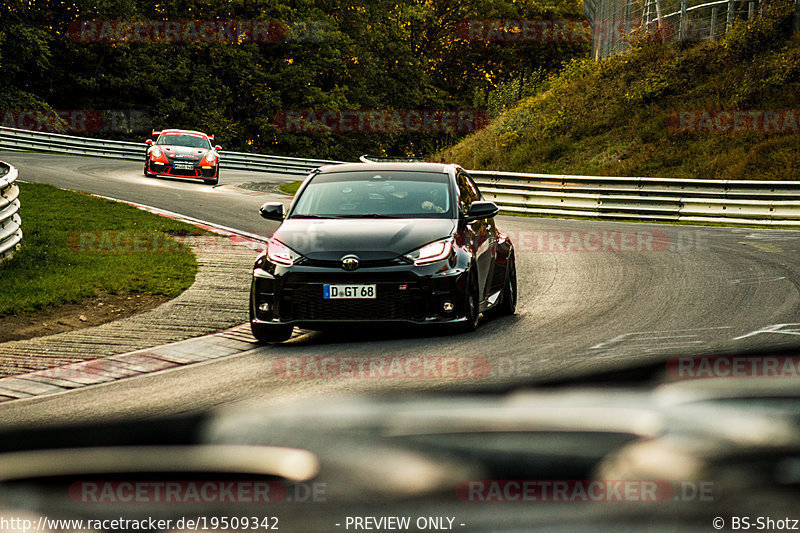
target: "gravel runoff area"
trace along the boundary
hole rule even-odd
[[[74,363],[146,349],[220,331],[248,321],[248,299],[252,264],[262,243],[234,236],[212,235],[183,239],[194,251],[199,267],[194,284],[179,296],[150,311],[101,325],[49,336],[20,341],[13,341],[0,344],[0,376],[17,375]]]

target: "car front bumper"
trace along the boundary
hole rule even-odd
[[[218,165],[211,167],[203,167],[196,165],[191,169],[175,169],[173,163],[156,163],[148,160],[148,172],[161,177],[166,177],[204,179],[208,179],[216,177],[218,172]]]
[[[251,292],[251,315],[254,323],[294,325],[311,329],[338,323],[381,323],[442,324],[464,322],[466,313],[467,271],[449,267],[440,263],[421,267],[410,265],[385,268],[367,268],[348,273],[340,269],[296,266],[278,267],[272,272],[258,268],[254,270]],[[323,299],[324,284],[376,285],[375,299]]]

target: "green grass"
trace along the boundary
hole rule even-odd
[[[800,35],[792,32],[793,4],[784,0],[768,3],[763,18],[738,23],[723,40],[679,46],[653,42],[636,43],[632,51],[598,62],[589,59],[571,62],[560,74],[540,83],[535,94],[495,119],[489,126],[434,156],[436,160],[459,163],[466,168],[509,171],[619,176],[644,176],[686,178],[800,180],[800,133],[686,133],[670,127],[680,111],[725,110],[729,111],[792,110],[800,110]]]
[[[20,183],[21,214],[24,235],[21,248],[11,259],[0,264],[0,316],[26,313],[66,303],[76,303],[101,291],[109,293],[142,293],[176,296],[192,285],[198,267],[193,253],[173,240],[167,233],[204,233],[194,226],[155,215],[123,204],[40,184]],[[141,239],[136,248],[150,250],[145,252],[133,252],[133,235]],[[146,243],[158,242],[157,251]],[[111,243],[119,237],[119,247]],[[104,242],[104,236],[113,238]]]
[[[293,181],[295,182],[284,183],[279,186],[279,190],[287,194],[291,195],[295,195],[303,181]]]

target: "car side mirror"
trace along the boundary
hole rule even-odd
[[[215,151],[219,151],[223,149],[222,148],[220,145],[215,145],[214,148]]]
[[[283,209],[283,204],[276,202],[267,202],[260,207],[259,212],[261,217],[269,220],[282,221],[284,216]]]
[[[476,201],[471,204],[465,217],[466,221],[468,222],[476,220],[491,218],[495,216],[499,213],[499,208],[495,203],[487,201]]]
[[[148,146],[152,146],[154,144],[152,139],[148,139],[145,142]]]

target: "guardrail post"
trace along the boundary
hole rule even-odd
[[[800,32],[800,0],[795,0],[795,21],[794,19],[795,32]]]
[[[686,28],[687,16],[688,0],[681,0],[680,24],[679,29],[679,40],[681,43],[685,41],[686,37]]]
[[[727,10],[727,14],[726,33],[729,32],[733,24],[734,18],[734,0],[728,0]]]
[[[615,44],[613,31],[610,22],[613,18],[613,12],[614,2],[610,0],[605,0],[603,4],[601,24],[602,37],[606,51],[605,54],[607,56],[612,54],[614,49]]]
[[[597,41],[597,58],[601,59],[611,55],[613,47],[613,42],[610,37],[608,21],[610,17],[611,9],[612,5],[610,0],[599,0],[597,12],[599,15],[593,22],[593,32],[594,37]]]
[[[661,8],[660,4],[660,0],[655,0],[656,13],[657,19],[657,25],[659,33],[660,33],[662,42],[666,40],[663,29],[663,24]]]
[[[717,7],[713,7],[712,10],[710,26],[710,40],[714,41],[715,39],[716,25],[716,21],[718,13]]]
[[[624,39],[627,44],[629,32],[630,34],[630,24],[631,4],[631,0],[626,0],[624,16]]]

